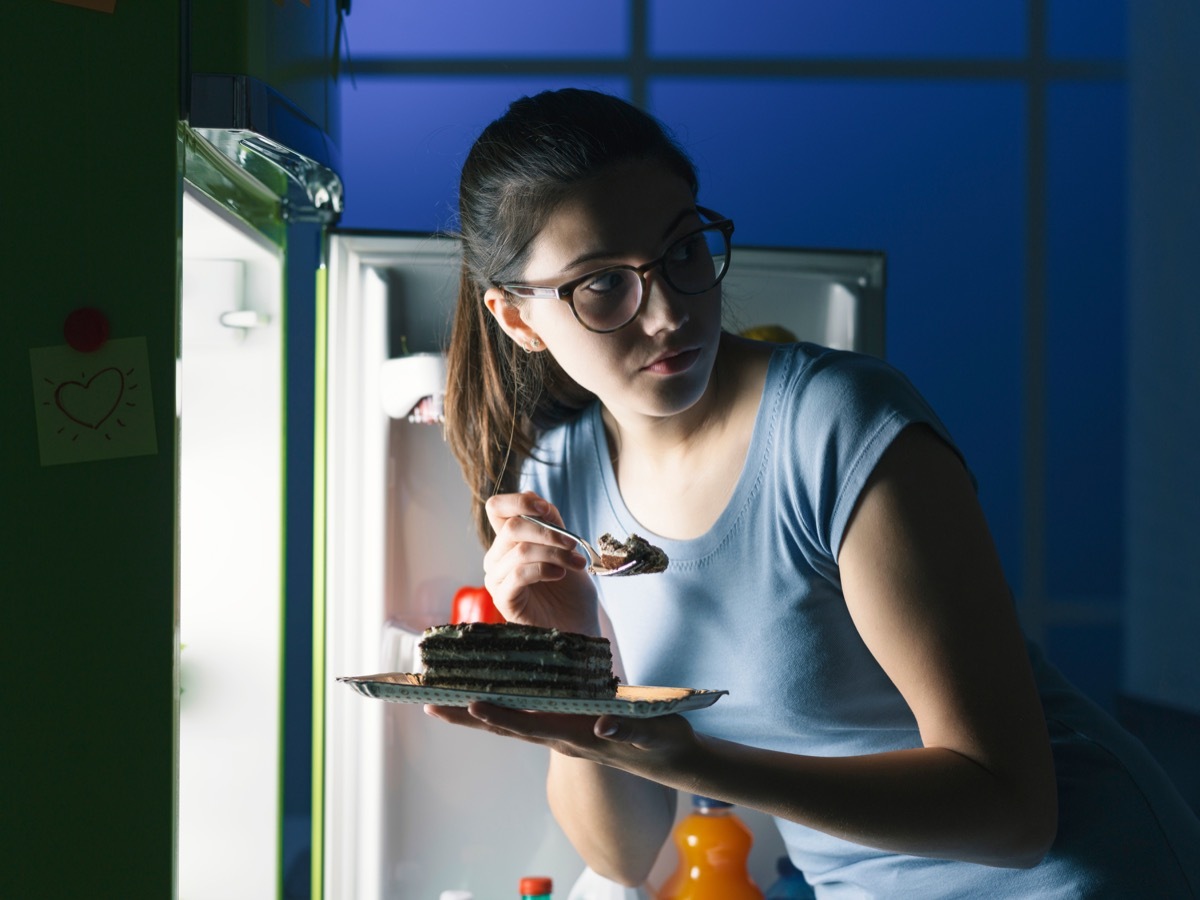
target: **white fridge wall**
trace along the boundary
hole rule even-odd
[[[865,251],[799,250],[784,248],[743,248],[734,246],[729,270],[723,282],[724,324],[728,330],[737,332],[753,326],[780,324],[792,331],[800,339],[839,349],[855,350],[882,357],[885,353],[885,260],[882,253]]]
[[[544,874],[555,878],[556,893],[565,896],[584,866],[549,813],[544,797],[545,750],[429,720],[419,706],[370,700],[333,681],[337,676],[413,670],[414,646],[422,628],[449,620],[452,595],[461,585],[482,584],[481,552],[468,517],[468,493],[439,426],[411,424],[404,419],[409,400],[441,386],[415,389],[396,376],[394,364],[382,379],[389,335],[413,354],[437,352],[446,346],[458,273],[457,242],[423,235],[338,234],[331,237],[329,282],[326,681],[325,897],[343,900],[434,898],[445,888],[466,888],[479,900],[512,898],[521,875]],[[732,329],[761,324],[783,324],[803,339],[884,355],[884,271],[882,254],[736,249],[726,285]],[[782,845],[768,816],[740,811],[756,834],[751,871],[764,887],[773,882]],[[655,886],[674,868],[675,851],[668,844],[650,881]],[[687,813],[691,798],[681,797],[680,815]],[[418,378],[431,367],[413,366]]]
[[[421,708],[366,699],[334,681],[337,676],[366,674],[400,668],[402,660],[384,657],[399,633],[407,633],[409,649],[424,626],[449,621],[453,593],[462,585],[482,583],[481,550],[468,523],[468,494],[439,428],[388,419],[379,390],[390,320],[410,349],[428,351],[444,345],[454,281],[453,247],[437,240],[338,235],[331,240],[329,282],[326,663],[325,897],[352,900],[436,898],[444,888],[470,888],[478,900],[511,898],[522,875],[547,874],[568,888],[584,867],[547,810],[544,792],[546,753],[539,748],[460,730],[426,717]]]
[[[179,772],[178,894],[181,900],[260,900],[277,896],[281,698],[282,583],[282,263],[277,251],[188,190],[183,211],[182,346],[180,369],[180,609],[181,675]],[[263,326],[246,330],[221,325],[222,313],[253,311]]]

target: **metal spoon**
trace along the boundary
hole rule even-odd
[[[574,540],[587,554],[590,564],[588,568],[589,573],[599,576],[630,575],[635,574],[642,566],[642,560],[632,560],[617,568],[608,568],[603,563],[601,554],[592,547],[589,542],[577,535],[565,529],[535,517],[522,514],[518,517]]]

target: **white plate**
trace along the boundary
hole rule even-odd
[[[337,678],[365,696],[393,702],[430,704],[448,706],[465,706],[474,701],[483,701],[510,708],[592,715],[610,714],[646,718],[709,707],[728,691],[722,690],[700,690],[683,688],[619,685],[614,699],[533,696],[507,693],[474,691],[425,686],[420,674],[400,673],[386,673],[366,676],[345,676]]]

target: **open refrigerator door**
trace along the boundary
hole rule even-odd
[[[328,0],[289,6],[221,0],[183,4],[183,66],[178,129],[181,184],[178,513],[180,666],[178,883],[180,897],[261,898],[297,895],[295,870],[304,875],[310,820],[294,781],[306,785],[309,699],[308,687],[308,561],[296,548],[307,545],[311,511],[293,487],[311,441],[309,428],[296,428],[311,400],[302,375],[311,363],[312,351],[295,340],[312,308],[321,234],[341,215],[342,195],[337,144],[337,29],[349,4]]]
[[[180,642],[178,891],[181,898],[216,896],[254,900],[279,895],[283,638],[284,378],[284,274],[286,243],[278,199],[187,129],[181,129],[183,183],[177,415],[179,424],[178,489]]]

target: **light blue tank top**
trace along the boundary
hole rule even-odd
[[[912,712],[857,634],[842,595],[836,558],[853,507],[877,461],[904,427],[923,422],[953,446],[945,427],[911,384],[887,363],[873,357],[800,344],[781,347],[773,354],[744,468],[725,509],[708,533],[689,541],[670,540],[649,532],[634,519],[620,498],[598,405],[543,436],[535,459],[525,466],[523,485],[556,504],[568,526],[589,535],[639,533],[666,551],[670,569],[661,576],[598,580],[603,607],[611,622],[628,683],[729,690],[715,706],[686,714],[697,731],[747,745],[820,757],[862,754],[921,746]],[[1033,870],[1012,870],[879,852],[787,821],[776,820],[792,859],[824,898],[899,897],[1191,897],[1200,889],[1200,826],[1143,749],[1031,651],[1053,735],[1060,781],[1060,832],[1053,853]],[[1143,850],[1130,854],[1131,836]]]

